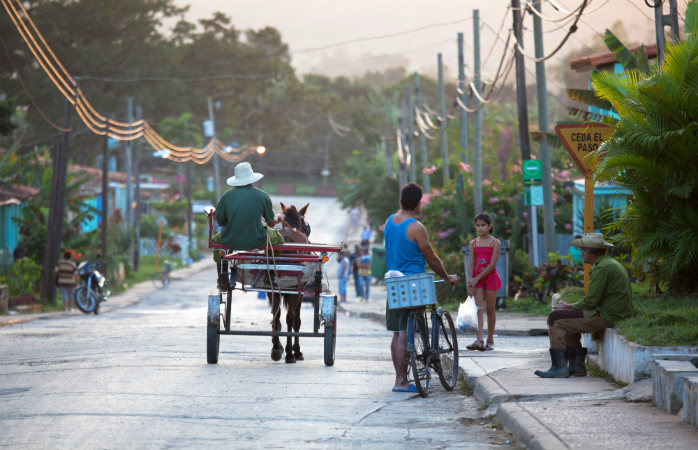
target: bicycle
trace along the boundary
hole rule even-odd
[[[449,391],[454,390],[457,380],[459,371],[458,360],[458,346],[455,325],[449,312],[433,306],[425,306],[409,313],[407,329],[407,348],[409,355],[409,365],[412,378],[419,394],[423,397],[427,397],[430,389],[432,370],[438,374],[442,386]],[[431,312],[431,334],[427,320],[427,312],[430,308]]]
[[[431,371],[436,372],[443,387],[451,392],[455,387],[459,373],[458,358],[458,346],[455,326],[451,314],[436,305],[435,283],[443,282],[443,280],[434,281],[432,272],[385,279],[388,297],[388,307],[398,309],[410,309],[406,334],[408,358],[408,381],[414,382],[418,392],[422,397],[428,397],[431,381]],[[428,321],[427,310],[431,311],[431,330]]]
[[[158,271],[154,273],[151,279],[156,289],[161,289],[167,287],[171,281],[170,274],[175,265],[175,263],[169,261],[165,261],[164,264],[165,268],[161,271]]]

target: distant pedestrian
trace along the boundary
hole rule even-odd
[[[353,253],[349,255],[351,269],[354,281],[355,293],[357,298],[361,297],[362,290],[361,289],[361,280],[359,276],[358,265],[361,255],[361,248],[359,245],[355,245]]]
[[[372,232],[371,229],[367,223],[363,228],[361,232],[361,246],[364,247],[368,247],[370,244]]]
[[[73,298],[76,287],[78,283],[78,277],[76,264],[71,259],[72,255],[70,251],[65,251],[63,255],[63,259],[59,260],[54,270],[56,277],[56,286],[60,289],[64,311],[72,311]]]
[[[491,235],[493,228],[490,217],[487,213],[483,212],[475,217],[474,222],[478,237],[472,240],[469,245],[468,276],[468,295],[473,295],[477,306],[478,328],[475,342],[465,347],[470,350],[493,350],[496,318],[495,310],[497,293],[501,287],[502,283],[496,269],[497,260],[500,254],[501,245],[500,241]],[[486,345],[483,339],[483,302],[486,303],[488,328],[488,336]]]
[[[352,226],[357,227],[359,226],[360,218],[360,213],[359,209],[355,206],[350,210],[349,216],[350,215],[351,222]]]
[[[350,272],[350,268],[349,261],[344,252],[338,252],[338,265],[336,274],[338,279],[338,287],[340,298],[339,302],[346,302],[346,287],[348,279]]]
[[[370,271],[371,267],[371,257],[369,253],[369,247],[362,248],[362,253],[358,264],[358,268],[359,276],[361,287],[361,293],[360,297],[366,302],[368,302],[371,279],[371,275]]]

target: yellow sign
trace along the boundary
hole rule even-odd
[[[557,135],[583,174],[590,174],[593,170],[591,161],[585,158],[590,152],[597,150],[602,143],[609,137],[614,130],[611,126],[601,123],[586,123],[584,124],[561,124],[556,126],[555,129]]]

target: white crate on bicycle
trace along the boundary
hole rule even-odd
[[[388,300],[388,309],[399,309],[414,308],[423,306],[436,304],[436,296],[433,273],[422,273],[416,274],[385,278],[385,282]]]

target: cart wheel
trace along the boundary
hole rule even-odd
[[[335,358],[336,334],[336,316],[335,319],[335,323],[331,326],[324,326],[324,362],[326,366],[333,366]]]
[[[220,296],[209,296],[209,308],[207,324],[207,362],[210,364],[216,364],[218,361],[220,336],[219,332],[220,328],[220,310],[219,308]]]
[[[457,381],[459,371],[458,356],[458,346],[456,332],[452,318],[449,312],[445,311],[442,315],[435,315],[439,329],[438,336],[438,347],[436,350],[438,358],[435,362],[435,366],[441,382],[444,388],[450,391],[454,389]]]
[[[428,344],[425,320],[423,314],[413,312],[414,320],[410,322],[414,324],[413,342],[411,346],[410,357],[410,362],[415,385],[419,394],[423,397],[427,397],[430,385],[430,372],[429,368],[431,356],[428,350]]]
[[[80,286],[75,292],[74,297],[74,301],[77,307],[84,313],[89,314],[93,312],[96,304],[95,300],[93,296],[88,296],[87,291],[85,286]]]

